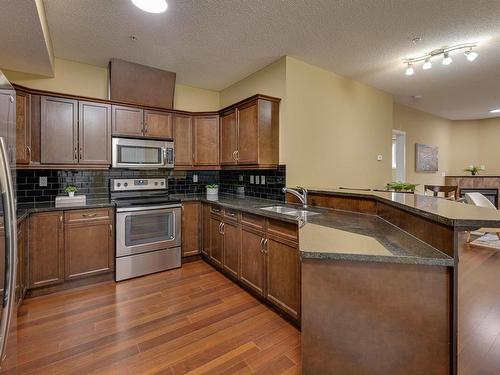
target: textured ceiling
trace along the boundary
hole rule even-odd
[[[169,0],[168,12],[158,15],[142,12],[127,0],[44,0],[55,56],[105,66],[111,56],[177,72],[178,82],[199,87],[220,90],[285,55],[289,55],[339,74],[350,77],[391,93],[397,101],[451,119],[488,118],[490,109],[500,107],[500,0],[197,0]],[[401,60],[445,45],[479,40],[479,56],[474,63],[469,63],[460,55],[456,55],[454,63],[445,68],[436,61],[432,70],[423,72],[418,66],[413,77],[406,77]],[[410,42],[416,35],[423,39],[417,44]],[[137,41],[130,41],[129,35],[136,35]],[[410,99],[414,95],[422,96],[419,100]]]
[[[53,75],[53,70],[50,47],[46,43],[40,17],[35,0],[0,0],[0,68],[47,76]]]

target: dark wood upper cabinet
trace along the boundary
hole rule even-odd
[[[64,98],[41,96],[41,162],[48,164],[78,164],[78,101]]]
[[[223,165],[234,165],[237,161],[236,157],[237,145],[237,115],[236,110],[234,110],[221,116],[220,135],[220,163]]]
[[[193,142],[194,146],[194,165],[200,166],[207,165],[213,165],[211,166],[219,165],[219,117],[215,115],[209,116],[193,116],[193,134],[194,138]]]
[[[171,139],[173,138],[173,133],[172,116],[170,113],[158,111],[150,110],[144,110],[144,135],[148,137],[160,138]]]
[[[52,212],[38,213],[30,216],[30,227],[29,231],[30,235],[29,246],[29,284],[30,288],[38,287],[62,283],[64,280],[64,246],[63,211],[54,211]]]
[[[17,92],[16,97],[16,163],[21,164],[29,164],[31,159],[31,142],[30,119],[30,95],[23,92]]]
[[[110,272],[114,270],[114,242],[113,213],[113,209],[97,209],[95,210],[68,211],[64,213],[65,221],[64,227],[65,279],[68,280],[96,275]]]
[[[222,112],[221,121],[221,133],[220,137],[221,161],[221,165],[237,165],[276,166],[279,162],[279,100],[272,98],[259,96],[250,98],[233,106]]]
[[[200,247],[201,243],[200,239],[201,219],[201,206],[199,202],[185,202],[182,206],[182,233],[181,237],[182,241],[181,250],[183,257],[188,256],[200,254]]]
[[[193,166],[193,122],[192,116],[175,114],[173,117],[174,143],[175,149],[175,166]]]
[[[240,278],[241,282],[251,289],[260,296],[265,296],[266,271],[265,256],[263,249],[263,243],[265,239],[265,233],[244,227],[241,227],[241,271]]]
[[[267,257],[267,279],[266,298],[277,307],[285,311],[292,317],[299,320],[301,299],[300,286],[300,275],[301,269],[297,243],[286,239],[274,236],[268,236],[265,245],[265,249]]]
[[[85,102],[79,101],[79,162],[85,164],[111,164],[111,106],[106,104],[90,102]]]
[[[112,105],[112,130],[113,136],[143,136],[143,110],[139,108],[131,107],[124,106]]]

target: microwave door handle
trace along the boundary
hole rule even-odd
[[[167,164],[167,149],[168,148],[164,147],[162,148],[163,162],[162,164],[165,165]]]
[[[16,268],[17,253],[16,234],[16,220],[14,196],[12,181],[10,173],[10,169],[4,137],[0,137],[0,174],[1,194],[4,214],[5,246],[5,253],[6,257],[5,261],[4,294],[2,303],[3,307],[0,320],[0,361],[5,357],[8,333],[13,310],[15,294]]]

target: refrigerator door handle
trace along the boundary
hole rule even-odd
[[[5,240],[5,255],[6,253],[5,267],[4,294],[2,304],[2,310],[0,324],[0,360],[3,360],[6,354],[7,339],[14,306],[17,259],[16,218],[14,196],[10,167],[4,138],[0,136],[0,185],[4,216]]]

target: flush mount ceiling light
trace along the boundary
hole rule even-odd
[[[491,113],[500,113],[500,108],[496,109],[494,109],[489,112]]]
[[[166,11],[168,7],[167,1],[165,0],[131,0],[134,5],[140,9],[146,12],[151,13],[162,13]]]
[[[442,64],[446,66],[451,64],[453,61],[451,54],[452,51],[465,50],[464,54],[469,62],[473,61],[477,58],[478,54],[473,48],[477,47],[478,43],[467,43],[463,44],[460,44],[434,50],[424,55],[412,58],[407,58],[402,61],[406,64],[407,68],[405,72],[406,75],[413,75],[413,65],[416,63],[424,62],[422,66],[423,70],[428,70],[432,68],[431,59],[440,57],[441,56],[443,57]],[[411,73],[408,72],[411,67]]]

